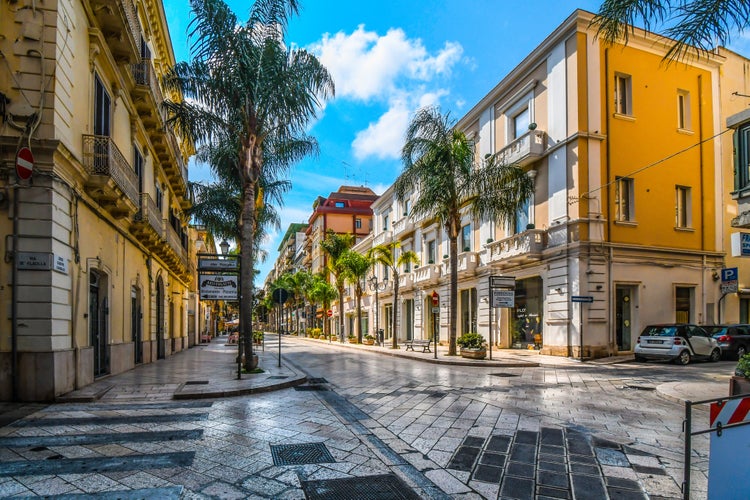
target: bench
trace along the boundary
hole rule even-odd
[[[407,351],[410,350],[415,351],[414,347],[422,348],[422,352],[431,352],[430,347],[432,340],[416,339],[411,339],[413,340],[408,340],[404,342]]]
[[[200,341],[202,343],[210,343],[212,338],[211,335],[207,334],[203,334],[202,336],[201,334]]]
[[[231,345],[239,343],[238,342],[238,335],[237,333],[233,333],[231,334],[230,334],[227,341],[227,345]]]

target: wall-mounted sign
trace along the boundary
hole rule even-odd
[[[730,235],[731,247],[731,255],[734,257],[750,257],[750,233],[737,232]]]
[[[514,308],[515,290],[499,289],[492,289],[490,294],[491,300],[491,307]]]
[[[53,255],[54,259],[54,270],[63,274],[68,274],[68,262],[66,258],[57,255]]]
[[[48,270],[52,269],[53,254],[45,252],[18,252],[17,269],[22,270]]]
[[[490,276],[490,288],[515,288],[515,277],[511,276]]]
[[[199,271],[236,271],[238,268],[238,260],[234,258],[223,259],[217,258],[199,258]]]
[[[238,275],[232,275],[210,274],[212,275],[201,274],[199,277],[199,291],[201,300],[217,300],[238,301]]]

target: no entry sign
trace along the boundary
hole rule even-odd
[[[17,153],[16,162],[16,173],[18,178],[22,180],[27,180],[31,178],[34,164],[33,154],[30,149],[26,147],[22,147]]]

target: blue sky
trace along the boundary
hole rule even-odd
[[[376,1],[302,0],[302,13],[290,23],[288,41],[315,53],[332,73],[336,86],[336,97],[327,103],[310,130],[319,142],[320,155],[297,164],[290,174],[293,187],[281,209],[282,225],[280,231],[272,230],[270,236],[262,245],[269,258],[260,266],[259,287],[274,264],[280,239],[291,222],[307,222],[313,202],[319,195],[326,196],[341,185],[367,185],[379,194],[391,185],[401,170],[399,156],[404,131],[413,112],[421,106],[435,104],[459,119],[577,8],[595,12],[601,2],[587,0],[576,3],[556,1],[516,2],[504,0],[382,0]],[[187,60],[189,56],[186,31],[190,18],[188,0],[163,0],[177,60]],[[241,22],[247,19],[250,3],[246,0],[228,0]],[[211,175],[206,167],[190,163],[190,180],[208,179]],[[745,37],[732,48],[745,55],[750,44]]]

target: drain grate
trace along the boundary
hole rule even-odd
[[[319,378],[308,378],[308,383],[313,384],[321,384],[328,383],[326,379],[321,377],[317,377]]]
[[[209,381],[189,381],[185,382],[185,385],[208,385],[209,383]]]
[[[520,376],[518,374],[502,373],[494,373],[490,376],[501,377],[509,378],[512,377],[516,377]]]
[[[294,389],[296,391],[329,391],[327,390],[329,389],[324,386],[320,385],[304,385],[300,386],[295,386]]]
[[[369,500],[416,500],[420,497],[412,490],[403,481],[393,474],[349,478],[308,481],[301,481],[301,486],[308,500],[332,500],[358,498],[365,498]]]
[[[302,444],[280,445],[270,445],[274,465],[295,465],[308,464],[333,463],[336,461],[323,443],[304,443]]]
[[[437,391],[427,392],[427,396],[431,398],[442,398],[448,395],[446,394],[448,393]]]

